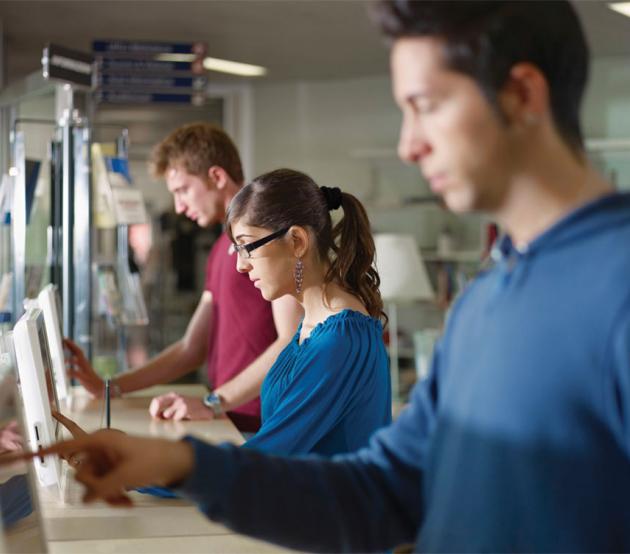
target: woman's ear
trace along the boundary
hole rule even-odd
[[[290,227],[287,234],[291,242],[294,256],[298,258],[301,258],[305,256],[309,249],[310,243],[310,236],[306,229],[300,226],[295,225]]]

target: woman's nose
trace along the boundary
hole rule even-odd
[[[237,257],[236,268],[238,272],[243,273],[249,272],[251,269],[251,265],[247,259],[243,259],[240,254],[237,253]]]

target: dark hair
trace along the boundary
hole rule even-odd
[[[348,292],[358,297],[363,302],[370,316],[386,319],[383,310],[383,303],[379,292],[380,278],[373,265],[375,248],[366,211],[360,202],[353,195],[341,192],[341,205],[344,213],[340,221],[333,227],[329,209],[330,191],[324,191],[306,174],[290,169],[279,169],[260,176],[241,189],[231,201],[226,217],[227,234],[232,238],[231,224],[238,219],[244,217],[247,224],[272,230],[277,230],[295,225],[309,228],[315,236],[319,259],[328,264],[324,284],[335,282]]]
[[[385,36],[391,39],[419,36],[436,37],[444,42],[445,61],[448,67],[469,76],[475,80],[490,103],[500,113],[497,94],[508,78],[510,69],[519,62],[529,62],[537,66],[546,79],[549,86],[551,110],[554,122],[562,138],[575,153],[583,151],[583,137],[579,119],[580,106],[588,77],[588,46],[576,12],[568,0],[531,1],[516,0],[500,1],[453,0],[449,1],[431,0],[381,0],[373,6],[373,16]]]
[[[151,156],[150,163],[152,173],[159,177],[163,176],[168,168],[177,164],[181,164],[187,172],[200,177],[207,177],[209,168],[214,165],[222,167],[234,182],[239,185],[244,181],[240,157],[236,147],[230,138],[223,130],[216,126],[208,123],[199,122],[185,125],[176,129],[158,144],[154,148]]]

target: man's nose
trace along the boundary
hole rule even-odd
[[[408,163],[415,163],[419,161],[431,150],[425,134],[419,122],[405,122],[401,128],[398,146],[398,154],[400,159]]]
[[[177,199],[174,200],[175,207],[175,211],[178,215],[179,214],[183,213],[186,209],[186,205],[181,201]]]

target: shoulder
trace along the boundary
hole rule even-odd
[[[320,349],[325,351],[331,356],[337,355],[341,352],[347,352],[358,347],[366,347],[373,342],[382,343],[383,328],[381,322],[374,318],[353,310],[345,310],[330,316],[312,331],[310,341]]]

